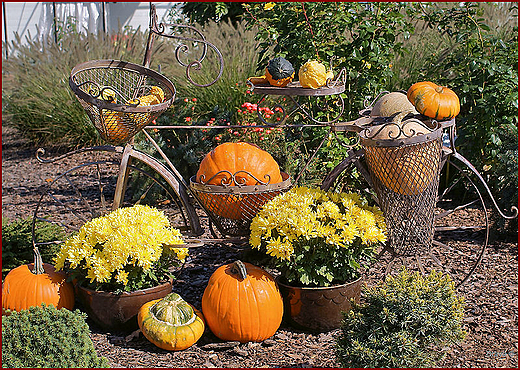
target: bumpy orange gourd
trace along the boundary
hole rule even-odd
[[[407,96],[409,100],[421,114],[439,120],[449,120],[457,116],[460,111],[460,102],[458,96],[450,89],[446,87],[440,86],[428,81],[423,82],[419,82],[412,85],[407,92]]]
[[[202,313],[189,304],[176,293],[170,293],[166,297],[145,303],[139,310],[137,319],[139,327],[144,336],[152,343],[162,349],[176,351],[185,349],[191,346],[198,341],[203,334],[205,327]]]
[[[274,278],[264,270],[251,264],[238,261],[219,267],[211,276],[202,298],[202,310],[208,326],[214,334],[222,340],[237,341],[244,343],[249,341],[260,342],[272,336],[280,326],[283,314],[283,301]]]
[[[236,143],[222,143],[205,156],[200,165],[196,177],[196,182],[212,185],[220,185],[224,184],[229,186],[244,185],[257,185],[259,182],[272,184],[281,182],[282,178],[279,167],[274,159],[269,153],[254,145],[243,142]],[[224,197],[212,194],[208,194],[202,201],[209,210],[220,216],[233,219],[241,219],[240,205],[241,205],[240,197]],[[232,174],[235,175],[233,180]]]
[[[130,131],[128,127],[124,123],[124,113],[108,110],[102,110],[101,115],[103,118],[106,130],[106,137],[109,142],[116,143],[120,143],[130,138]]]
[[[74,307],[74,289],[71,283],[66,281],[66,276],[64,273],[55,271],[54,266],[42,262],[41,256],[37,248],[35,248],[34,255],[35,261],[33,264],[23,265],[15,268],[8,273],[4,281],[2,289],[2,311],[4,315],[7,310],[19,311],[34,306],[39,306],[43,303],[47,305],[51,304],[58,309],[62,308],[66,308],[70,310]]]

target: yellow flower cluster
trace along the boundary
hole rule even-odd
[[[297,187],[272,199],[264,205],[262,209],[253,220],[251,226],[250,244],[259,250],[262,244],[266,249],[266,253],[282,260],[289,260],[295,252],[295,245],[310,240],[320,240],[319,245],[324,247],[328,245],[333,246],[347,247],[359,241],[366,245],[386,241],[386,227],[382,213],[379,208],[366,205],[358,194],[325,192],[319,189],[304,187]]]
[[[171,249],[182,262],[188,254],[188,248],[177,247],[184,244],[180,231],[170,227],[169,221],[162,211],[145,205],[137,205],[130,207],[117,209],[106,215],[94,219],[86,223],[80,228],[79,232],[67,240],[62,246],[54,261],[57,270],[63,269],[67,261],[71,269],[85,268],[87,272],[86,278],[99,283],[109,282],[113,276],[117,282],[126,285],[128,281],[128,272],[124,267],[131,266],[139,266],[145,271],[151,268],[160,258],[165,247]]]

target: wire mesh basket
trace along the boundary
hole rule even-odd
[[[114,60],[96,60],[82,63],[74,67],[69,78],[69,85],[103,139],[112,144],[122,144],[127,142],[136,134],[155,119],[171,105],[175,97],[175,87],[166,77],[152,70],[136,64]]]
[[[403,256],[411,256],[424,254],[428,252],[432,244],[434,228],[434,211],[437,200],[441,162],[442,140],[442,126],[438,125],[426,133],[398,139],[375,139],[368,130],[360,133],[361,143],[365,150],[365,157],[380,207],[384,213],[387,226],[389,245],[396,254]]]
[[[282,172],[282,182],[270,184],[264,184],[240,186],[214,185],[198,183],[194,176],[190,180],[190,188],[219,230],[222,234],[233,236],[244,236],[250,233],[250,225],[252,220],[257,214],[265,203],[272,199],[277,195],[290,189],[291,185],[290,175]]]

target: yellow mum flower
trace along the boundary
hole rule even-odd
[[[263,251],[274,258],[275,266],[283,271],[289,271],[293,277],[298,277],[302,270],[301,265],[308,264],[316,269],[316,273],[307,269],[300,282],[304,284],[311,282],[315,284],[323,283],[323,276],[332,281],[329,277],[337,274],[339,279],[352,277],[352,268],[345,263],[350,258],[363,258],[373,252],[372,244],[386,241],[386,228],[382,212],[376,207],[368,206],[366,200],[356,193],[340,193],[326,192],[319,189],[302,186],[293,188],[289,191],[279,195],[266,203],[251,223],[251,232],[249,240],[252,247]],[[324,266],[315,266],[316,261],[323,261]]]
[[[127,285],[128,283],[128,272],[127,272],[123,270],[119,270],[116,275],[116,281],[123,284],[123,285]]]
[[[274,8],[276,4],[273,2],[269,2],[264,5],[264,10],[268,11],[273,9]]]
[[[164,248],[183,245],[182,235],[178,229],[170,228],[168,219],[164,213],[155,208],[143,205],[136,205],[131,207],[117,209],[104,216],[99,217],[87,222],[82,226],[77,234],[69,238],[62,246],[55,259],[56,269],[61,270],[66,267],[72,269],[84,269],[85,276],[93,282],[104,283],[115,281],[124,285],[128,283],[128,272],[124,272],[125,266],[140,267],[146,270],[152,268],[161,257]],[[188,254],[187,248],[176,248],[175,252],[179,261],[183,261]]]

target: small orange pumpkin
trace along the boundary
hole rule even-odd
[[[202,310],[208,326],[214,334],[222,340],[237,341],[244,343],[249,341],[260,342],[272,336],[280,326],[283,314],[283,301],[277,285],[273,277],[264,270],[249,263],[244,263],[240,261],[219,267],[211,276],[202,298]]]
[[[55,271],[54,266],[43,262],[39,251],[37,247],[34,248],[34,263],[17,267],[10,271],[5,278],[2,289],[2,313],[5,314],[7,310],[19,311],[34,306],[39,306],[43,303],[47,305],[51,304],[57,308],[65,308],[72,310],[74,306],[74,289],[72,284],[66,281],[66,276],[64,273]]]
[[[282,178],[279,166],[274,159],[269,153],[254,145],[244,142],[226,143],[221,144],[208,153],[202,161],[196,175],[196,182],[211,185],[221,185],[234,186],[257,185],[258,181],[271,184],[281,182]],[[240,196],[221,196],[214,194],[208,194],[201,200],[209,210],[222,217],[234,219],[241,219],[241,213],[240,209],[241,201]]]
[[[449,120],[457,116],[460,111],[460,102],[458,96],[450,89],[428,81],[423,82],[419,82],[412,85],[407,92],[407,98],[415,107],[417,111],[424,115],[441,121],[444,120]]]

